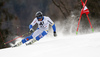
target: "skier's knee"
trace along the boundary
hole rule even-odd
[[[28,41],[34,37],[30,36],[28,37],[27,37],[21,41],[23,42],[21,43],[24,43]]]
[[[41,34],[36,37],[36,40],[40,40],[42,38],[46,35],[47,35],[47,34],[44,30]]]
[[[39,41],[40,39],[39,35],[38,37],[37,35],[36,40]]]

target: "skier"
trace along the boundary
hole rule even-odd
[[[34,31],[34,34],[33,32],[32,35],[27,37],[26,38],[21,40],[20,42],[13,46],[15,47],[19,46],[27,42],[28,41],[30,42],[25,45],[29,45],[37,41],[38,41],[46,35],[47,35],[49,26],[49,24],[52,26],[53,30],[54,36],[57,36],[56,31],[56,27],[54,23],[49,17],[45,16],[42,15],[44,14],[40,11],[38,11],[35,15],[36,18],[35,18],[29,26],[30,32]],[[37,22],[38,26],[38,27],[36,31],[35,32],[33,28],[33,27]]]

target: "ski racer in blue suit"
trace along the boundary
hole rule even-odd
[[[30,31],[33,31],[35,32],[31,34],[33,35],[27,37],[24,39],[22,39],[22,41],[16,44],[14,47],[19,46],[22,44],[26,43],[28,41],[30,42],[25,45],[27,45],[31,44],[37,41],[38,41],[46,35],[48,34],[49,25],[51,25],[53,29],[54,36],[57,36],[56,31],[56,27],[54,23],[49,17],[45,16],[42,15],[44,14],[40,11],[38,11],[35,15],[36,17],[29,26]],[[37,22],[38,26],[37,30],[34,31],[33,28],[33,27]]]

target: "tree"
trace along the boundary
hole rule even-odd
[[[0,0],[0,49],[3,48],[8,47],[4,45],[4,43],[6,39],[10,33],[9,28],[9,21],[13,19],[14,17],[14,15],[10,14],[12,13],[9,13],[7,8],[5,7],[4,7],[6,2],[9,2],[9,0]],[[7,25],[8,26],[4,26],[7,28],[3,28],[2,26],[5,22]]]
[[[66,0],[66,4],[64,4],[64,1],[61,0],[56,0],[56,1],[55,0],[52,0],[52,1],[60,10],[63,15],[66,18],[66,16],[70,15],[70,11],[67,0]],[[67,5],[66,5],[67,4]]]

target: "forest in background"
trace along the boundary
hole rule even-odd
[[[43,13],[43,15],[49,16],[54,22],[58,21],[61,22],[61,24],[65,24],[66,27],[65,32],[68,32],[69,30],[67,25],[70,24],[66,22],[70,22],[74,19],[72,18],[71,20],[69,16],[72,14],[75,14],[73,15],[78,16],[74,18],[76,22],[77,23],[78,23],[78,19],[80,15],[80,13],[82,6],[80,0],[0,0],[0,49],[3,48],[9,47],[9,45],[6,45],[5,47],[4,42],[10,41],[9,40],[13,39],[13,37],[17,36],[15,35],[19,36],[23,34],[28,32],[29,30],[28,25],[29,27],[29,25],[35,17],[35,13],[38,11],[42,11]],[[99,23],[100,25],[100,0],[87,0],[87,4],[86,5],[89,9],[90,13],[89,15],[91,22],[93,25],[93,27],[95,27],[99,28],[100,27]],[[89,24],[87,20],[85,15],[82,16],[81,25],[79,25],[83,28],[79,30],[81,31],[79,32],[84,32],[84,30],[89,28],[90,25]],[[33,28],[35,29],[38,27],[36,26]],[[65,21],[65,23],[62,23],[63,22],[61,21]],[[77,30],[72,29],[75,31]],[[86,0],[82,0],[84,1]]]

